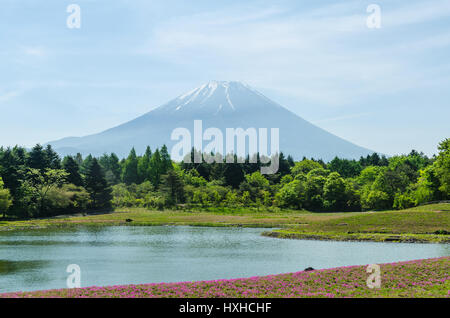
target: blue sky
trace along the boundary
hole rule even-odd
[[[376,1],[287,1],[218,1],[70,0],[1,0],[0,8],[0,145],[31,145],[70,136],[81,136],[98,132],[132,119],[191,89],[211,80],[235,80],[247,83],[302,117],[335,134],[359,145],[387,154],[407,153],[413,148],[429,154],[435,153],[437,144],[450,134],[450,0],[406,1],[402,0]],[[66,27],[67,5],[77,3],[81,9],[81,29],[70,29]],[[369,29],[366,24],[368,5],[373,3],[381,6],[381,29]]]

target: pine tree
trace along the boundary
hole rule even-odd
[[[231,164],[226,164],[226,166],[224,172],[224,176],[226,184],[233,187],[234,188],[238,188],[241,183],[245,179],[244,172],[240,164],[236,163],[229,163]]]
[[[185,197],[183,180],[179,174],[173,169],[170,169],[166,175],[162,176],[162,188],[163,192],[167,194],[170,203],[173,204],[184,202]]]
[[[152,155],[152,153],[150,147],[147,147],[146,150],[145,154],[138,160],[138,177],[139,183],[141,183],[145,181],[149,181],[149,174],[150,162]]]
[[[48,166],[47,163],[47,158],[43,148],[40,144],[38,144],[34,146],[29,154],[27,163],[29,168],[40,169],[38,170],[44,171],[44,169]]]
[[[83,163],[83,158],[81,154],[79,153],[77,153],[76,157],[75,155],[75,160],[79,166],[80,168]]]
[[[135,149],[133,147],[126,161],[125,162],[123,169],[123,174],[122,178],[124,183],[128,185],[133,184],[137,184],[139,180],[138,179],[138,161]]]
[[[291,167],[289,162],[285,157],[283,153],[281,152],[279,155],[279,166],[278,173],[279,173],[281,177],[286,175],[290,173],[291,171]]]
[[[92,155],[89,154],[83,161],[81,165],[80,166],[80,171],[83,176],[87,176],[86,175],[91,164],[93,159]]]
[[[99,163],[105,174],[105,177],[109,185],[114,185],[120,182],[120,165],[119,168],[119,172],[118,176],[115,175],[113,171],[111,158],[109,155],[105,153],[98,160]]]
[[[112,198],[111,189],[108,185],[101,167],[97,160],[98,159],[93,158],[86,172],[85,181],[85,187],[89,194],[91,199],[91,207],[95,209],[101,209],[110,207]]]
[[[47,145],[47,146],[43,152],[44,152],[45,159],[46,161],[46,168],[53,169],[61,169],[61,162],[58,154],[52,149],[51,145]]]
[[[160,154],[159,149],[156,149],[152,156],[151,161],[150,159],[149,175],[150,181],[156,189],[159,185],[161,180],[162,170],[162,163]]]
[[[295,164],[293,157],[290,155],[288,155],[287,160],[288,163],[290,167],[293,167]]]
[[[105,152],[99,159],[98,157],[98,162],[102,168],[105,173],[109,170],[109,154],[108,156]]]
[[[18,157],[14,150],[8,148],[0,153],[0,174],[2,177],[6,188],[7,188],[11,191],[11,195],[16,198],[18,191],[22,184],[26,174],[26,166],[24,163],[24,159]]]
[[[67,178],[67,182],[71,184],[73,184],[77,186],[82,186],[83,182],[82,178],[80,174],[80,168],[78,164],[75,159],[71,156],[68,156],[64,158],[63,163],[63,169],[69,174]]]
[[[120,182],[121,180],[121,166],[119,160],[119,159],[115,153],[111,153],[109,157],[109,169],[114,177],[114,184],[116,184]]]
[[[15,158],[17,165],[22,166],[26,165],[27,155],[28,155],[26,149],[22,147],[16,146],[12,149],[12,153]]]
[[[173,169],[172,162],[166,145],[163,145],[160,152],[161,158],[161,164],[162,174],[166,174],[169,170]]]

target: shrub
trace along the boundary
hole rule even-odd
[[[405,194],[397,193],[394,198],[393,208],[399,210],[409,208],[415,206],[415,199],[408,194]]]
[[[364,193],[361,199],[362,207],[365,210],[375,209],[377,210],[388,209],[391,207],[390,204],[390,199],[388,194],[384,192],[376,190],[372,190]]]

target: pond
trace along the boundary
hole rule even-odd
[[[78,264],[81,269],[81,287],[126,284],[191,281],[237,278],[301,271],[308,267],[318,269],[352,265],[361,265],[446,256],[450,256],[450,244],[420,244],[286,240],[264,237],[259,234],[268,229],[235,228],[180,227],[170,226],[147,227],[109,227],[33,230],[0,233],[0,292],[23,291],[62,288],[66,288],[66,280],[68,276],[66,269],[69,264]]]

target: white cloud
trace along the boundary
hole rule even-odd
[[[42,47],[38,46],[29,46],[27,47],[23,47],[22,50],[25,55],[37,57],[42,57],[47,55],[47,54],[46,50]]]
[[[447,0],[432,0],[434,1],[418,2],[414,3],[408,2],[403,2],[401,6],[394,10],[388,10],[382,5],[382,18],[385,22],[387,27],[422,23],[433,20],[449,17],[450,15],[450,2]]]
[[[269,86],[306,100],[328,105],[341,105],[357,101],[373,93],[387,94],[416,87],[424,82],[414,58],[406,57],[413,46],[428,49],[432,46],[446,46],[449,40],[447,34],[439,34],[430,39],[402,38],[398,27],[410,24],[420,23],[450,15],[450,6],[448,2],[438,1],[432,3],[404,4],[390,9],[382,7],[383,30],[370,30],[366,27],[367,11],[360,1],[352,1],[309,11],[291,13],[285,8],[278,7],[269,9],[253,8],[234,8],[217,12],[207,12],[191,16],[177,17],[155,28],[150,44],[145,53],[153,57],[181,65],[189,65],[193,68],[207,69],[230,78],[244,79],[254,85]],[[392,44],[392,37],[401,40]]]
[[[21,95],[22,95],[23,91],[21,90],[14,90],[4,93],[0,93],[0,103],[4,103],[17,97]]]

